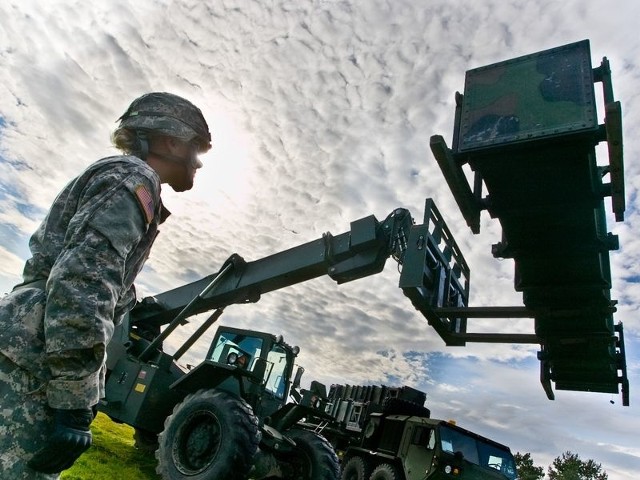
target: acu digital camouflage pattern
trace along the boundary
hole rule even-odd
[[[114,325],[135,302],[134,280],[144,263],[157,233],[158,226],[168,215],[160,200],[160,181],[155,171],[140,159],[128,155],[99,160],[65,188],[56,199],[47,216],[29,242],[33,257],[26,262],[23,275],[24,283],[0,300],[0,352],[44,383],[49,406],[64,409],[86,408],[98,403],[104,391],[104,366],[106,346],[112,335]],[[153,202],[155,215],[150,224],[146,222],[144,208],[135,192],[143,185]]]
[[[149,253],[159,225],[168,215],[160,200],[160,180],[155,171],[139,158],[119,155],[98,161],[65,187],[55,200],[47,216],[30,240],[31,258],[26,263],[23,274],[24,282],[0,300],[0,479],[50,479],[58,476],[35,473],[26,467],[26,463],[41,446],[52,424],[52,408],[65,409],[87,408],[95,405],[104,394],[104,369],[106,346],[112,336],[114,325],[135,301],[134,281]],[[146,213],[150,207],[154,215],[150,219]]]
[[[0,353],[0,477],[4,480],[51,480],[59,478],[59,474],[46,474],[29,469],[26,464],[44,444],[53,425],[51,409],[47,404],[47,399],[43,388],[44,384]]]
[[[191,140],[197,137],[198,142],[201,146],[201,150],[205,151],[210,148],[211,136],[205,119],[200,109],[184,98],[172,94],[161,92],[156,92],[144,95],[133,101],[126,112],[120,118],[120,127],[146,131],[152,131],[157,134],[162,134],[186,140]]]
[[[540,138],[547,138],[572,132],[591,131],[598,128],[589,44],[587,40],[468,71],[466,75],[459,136],[457,148],[460,153],[485,147],[518,143]]]

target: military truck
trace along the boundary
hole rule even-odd
[[[506,479],[513,480],[517,479],[514,459],[508,447],[460,427],[451,422],[418,416],[377,413],[370,416],[360,445],[347,448],[341,480],[443,480],[454,479],[475,480]]]
[[[455,479],[467,480],[516,479],[515,461],[508,447],[458,426],[450,421],[432,419],[429,409],[425,407],[426,393],[407,386],[399,387],[352,385],[332,385],[322,408],[331,418],[305,418],[305,426],[321,433],[332,443],[342,460],[342,480],[442,480]]]

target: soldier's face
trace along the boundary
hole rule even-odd
[[[184,159],[184,162],[175,163],[174,173],[168,183],[176,192],[180,192],[189,190],[193,187],[196,171],[203,166],[202,165],[197,156],[197,147],[192,144],[185,142],[181,142],[181,145],[175,153],[175,155]]]
[[[177,164],[175,169],[176,171],[175,173],[168,183],[172,187],[174,191],[179,192],[190,190],[194,186],[195,172],[196,170],[187,165],[183,165]]]

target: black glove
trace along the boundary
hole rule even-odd
[[[94,417],[92,408],[69,410],[54,409],[54,429],[45,446],[39,450],[29,462],[28,466],[34,470],[50,474],[58,473],[71,467],[81,454],[85,452],[92,444],[92,435],[89,427]]]

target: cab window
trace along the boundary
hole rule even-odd
[[[263,340],[260,338],[239,334],[235,335],[231,334],[226,334],[219,337],[209,359],[215,362],[226,364],[230,364],[230,359],[234,360],[233,364],[241,368],[252,371],[255,364],[255,360],[259,358],[263,345]]]
[[[287,376],[287,357],[286,352],[282,346],[278,345],[274,345],[272,349],[267,356],[267,367],[264,378],[265,386],[266,391],[270,392],[279,399],[283,399],[286,389],[286,385],[288,380]]]
[[[422,446],[428,449],[433,450],[436,442],[434,432],[431,428],[420,426],[415,427],[412,439],[412,444]]]

